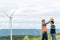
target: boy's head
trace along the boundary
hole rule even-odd
[[[54,21],[51,21],[50,24],[53,25],[54,23]]]

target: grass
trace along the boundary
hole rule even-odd
[[[41,40],[43,38],[41,36],[37,36],[27,35],[13,35],[13,40]],[[0,37],[0,40],[10,40],[10,37],[8,36],[4,36],[6,37]],[[57,33],[56,36],[56,38],[59,38],[60,34],[60,33]],[[50,40],[51,40],[51,37],[49,33],[48,38]]]

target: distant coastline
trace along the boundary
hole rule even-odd
[[[41,33],[41,29],[12,29],[13,33],[12,31],[13,35],[31,35],[36,36],[40,35],[41,37],[42,31]],[[0,32],[0,37],[3,36],[9,36],[10,32],[9,29],[1,29]],[[59,33],[60,33],[60,29],[56,29],[56,32]],[[48,28],[48,33],[49,35],[50,31]]]

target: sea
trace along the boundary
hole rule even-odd
[[[42,33],[41,29],[12,29],[12,35],[32,35],[36,36],[34,35],[39,36],[40,35],[41,37]],[[5,36],[9,36],[10,34],[10,29],[0,29],[0,37]],[[56,33],[60,33],[60,29],[56,29]],[[50,34],[50,29],[48,29],[47,33]]]

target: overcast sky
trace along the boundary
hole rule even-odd
[[[49,18],[52,16],[52,17],[54,17],[55,20],[55,24],[57,29],[60,29],[60,0],[0,0],[0,29],[9,29],[10,27],[9,27],[9,18],[4,14],[7,13],[10,16],[14,11],[16,9],[15,14],[13,15],[13,18],[12,21],[14,22],[12,23],[13,24],[12,27],[13,29],[41,29],[41,21],[42,19],[46,19],[46,22],[49,21]],[[50,28],[50,24],[47,25],[47,28],[49,29]],[[17,8],[17,9],[16,8]]]

